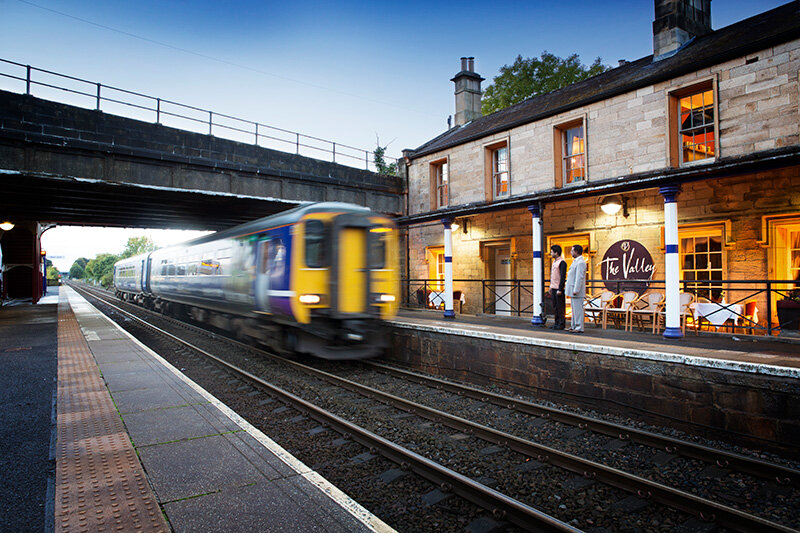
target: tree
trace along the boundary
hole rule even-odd
[[[85,274],[85,268],[89,261],[89,259],[85,258],[80,258],[74,261],[69,271],[69,277],[72,279],[80,279],[84,278]]]
[[[106,254],[100,254],[96,257],[88,262],[85,269],[86,277],[97,282],[101,283],[105,286],[110,286],[113,273],[113,266],[119,259],[119,257],[113,254],[104,253]]]
[[[53,266],[49,266],[46,270],[46,278],[49,280],[57,280],[60,278],[60,274],[58,270],[58,269]]]
[[[486,115],[518,103],[532,96],[548,93],[604,72],[610,68],[602,64],[599,57],[588,67],[582,64],[577,54],[573,54],[564,59],[545,51],[537,58],[523,58],[520,54],[512,65],[505,65],[500,69],[500,73],[486,89],[482,99],[482,113]]]
[[[381,147],[379,143],[373,153],[374,157],[374,163],[379,174],[391,176],[396,176],[397,172],[397,162],[387,164],[385,160],[385,152],[388,146]]]
[[[144,253],[154,251],[156,247],[152,239],[147,236],[143,236],[139,237],[131,237],[129,238],[125,248],[119,257],[121,259],[130,257]]]

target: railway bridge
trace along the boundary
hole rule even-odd
[[[305,201],[345,201],[369,207],[375,211],[392,215],[402,214],[403,183],[400,178],[252,144],[185,130],[42,99],[29,95],[0,90],[0,219],[16,223],[15,230],[0,232],[5,265],[21,265],[28,274],[20,276],[18,272],[4,285],[18,297],[37,297],[39,244],[38,233],[42,224],[64,224],[216,230],[282,211]],[[216,121],[209,112],[209,131]]]

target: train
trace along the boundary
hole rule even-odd
[[[113,286],[117,297],[163,313],[184,318],[225,330],[241,339],[266,345],[283,353],[301,353],[325,359],[359,359],[381,355],[388,340],[386,321],[397,315],[400,296],[398,229],[391,219],[360,206],[337,202],[308,204],[180,244],[120,260],[114,265]]]

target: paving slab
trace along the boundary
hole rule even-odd
[[[69,298],[90,348],[103,374],[107,386],[147,474],[148,480],[174,531],[394,531],[251,425],[160,357],[108,320],[70,289]]]

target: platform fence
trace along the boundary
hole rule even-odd
[[[695,298],[694,303],[709,303],[712,310],[705,316],[696,316],[693,312],[689,319],[692,327],[710,331],[725,331],[751,335],[774,335],[783,330],[798,330],[800,318],[800,283],[796,280],[745,280],[724,279],[720,280],[680,280],[681,292],[691,293]],[[522,317],[531,317],[533,313],[533,279],[453,279],[455,311]],[[410,308],[444,309],[444,281],[436,278],[420,279],[402,279],[402,306]],[[623,280],[587,279],[587,297],[608,290],[618,296],[627,291],[634,291],[642,295],[653,292],[665,293],[666,280]],[[545,293],[543,299],[546,314],[552,314],[549,293],[549,280],[544,280]],[[716,313],[731,318],[720,325],[714,325]]]

